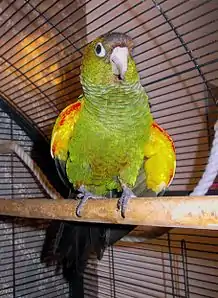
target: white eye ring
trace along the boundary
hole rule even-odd
[[[106,51],[102,44],[102,42],[101,44],[100,42],[96,44],[95,49],[95,54],[99,57],[104,57],[106,55]]]

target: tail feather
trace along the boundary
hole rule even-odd
[[[107,247],[113,244],[121,238],[128,234],[130,231],[134,229],[134,226],[123,226],[91,224],[54,221],[53,220],[47,230],[45,240],[41,255],[41,261],[48,265],[55,263],[57,267],[57,271],[61,266],[63,269],[63,275],[69,282],[73,282],[83,275],[86,266],[91,253],[95,253],[100,261],[103,256],[104,252]]]

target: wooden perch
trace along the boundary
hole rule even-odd
[[[195,228],[202,229],[204,228],[218,230],[218,196],[190,197],[181,196],[179,197],[138,198],[131,199],[127,207],[125,220],[122,218],[116,206],[118,200],[114,199],[101,199],[96,200],[90,199],[84,207],[82,211],[82,217],[80,218],[75,215],[75,209],[77,205],[77,201],[71,200],[31,199],[18,199],[14,200],[6,199],[0,199],[0,214],[3,215],[29,218],[52,219],[76,221],[122,224],[175,227]]]

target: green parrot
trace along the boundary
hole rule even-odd
[[[137,194],[137,178],[139,178],[140,169],[144,168],[144,190],[149,189],[157,193],[165,189],[171,181],[175,170],[175,152],[172,140],[166,137],[166,133],[155,124],[151,115],[147,96],[141,84],[134,60],[132,56],[133,42],[129,36],[121,33],[111,33],[98,38],[86,47],[83,57],[80,78],[84,93],[78,102],[69,106],[61,113],[56,122],[53,130],[51,144],[51,153],[56,162],[59,172],[64,173],[65,177],[79,193],[80,203],[77,209],[77,215],[80,215],[81,208],[88,198],[95,198],[106,196],[113,190],[122,191],[118,204],[124,218],[128,199],[136,196],[132,191],[135,187]],[[155,163],[160,157],[164,160],[162,170],[147,168],[150,162],[155,168]],[[155,144],[156,148],[148,149],[152,144],[152,136],[160,139]],[[159,154],[155,154],[155,158],[145,161],[151,155],[155,149]],[[162,139],[165,135],[164,152]],[[157,131],[161,131],[156,137]]]
[[[141,84],[138,72],[132,55],[133,41],[128,35],[121,33],[109,33],[96,39],[86,47],[82,60],[80,81],[83,89],[83,94],[79,97],[77,102],[70,105],[61,112],[54,125],[51,142],[51,154],[54,159],[59,174],[63,182],[71,189],[76,190],[76,195],[80,200],[76,211],[77,215],[81,216],[82,207],[89,198],[119,196],[118,208],[124,218],[128,200],[136,196],[143,196],[149,191],[155,196],[164,191],[172,181],[175,171],[176,162],[173,141],[166,132],[155,123],[150,112],[148,97]],[[118,240],[134,228],[133,226],[101,225],[84,224],[78,223],[56,222],[49,230],[50,235],[54,233],[55,247],[51,249],[54,255],[61,255],[61,259],[68,268],[68,275],[75,276],[75,272],[82,273],[91,251],[95,251],[100,259],[105,248]],[[51,246],[51,237],[48,236],[47,246],[44,245],[43,260],[46,256],[46,247]]]

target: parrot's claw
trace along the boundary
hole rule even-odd
[[[122,185],[123,191],[123,192],[120,198],[119,199],[117,204],[118,210],[121,210],[121,215],[124,219],[125,217],[125,213],[128,202],[130,198],[132,198],[136,197],[130,188],[129,189],[126,185]]]
[[[81,217],[81,211],[85,204],[89,198],[98,199],[102,197],[98,196],[97,196],[93,194],[92,193],[87,191],[84,186],[82,186],[77,190],[80,192],[77,196],[80,200],[80,201],[77,207],[76,208],[76,215],[79,217]]]

